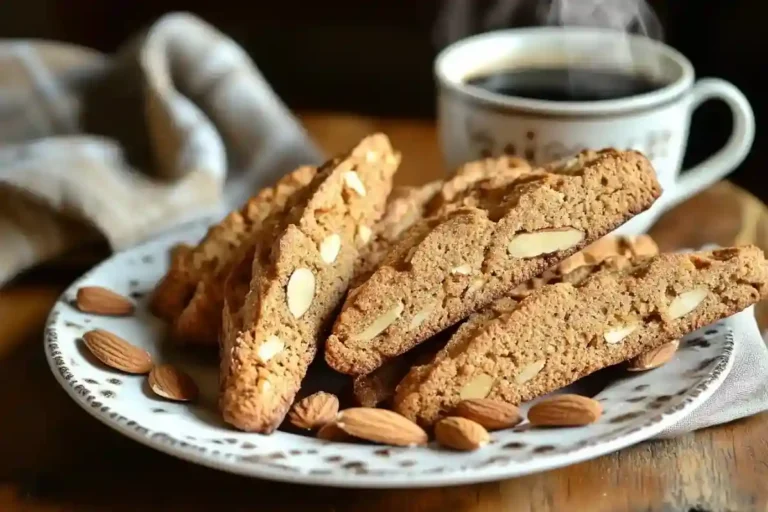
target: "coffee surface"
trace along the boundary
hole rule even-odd
[[[595,101],[625,98],[654,91],[666,85],[645,75],[618,70],[578,68],[526,68],[498,71],[468,79],[468,84],[497,94],[549,101]]]

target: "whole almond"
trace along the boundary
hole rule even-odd
[[[347,409],[339,413],[335,425],[348,434],[358,438],[389,445],[403,446],[426,445],[428,438],[426,432],[412,421],[392,411],[383,409],[358,407]]]
[[[562,394],[545,399],[535,404],[528,412],[528,418],[532,426],[551,426],[556,427],[581,426],[596,422],[602,414],[602,405],[594,399],[574,394]]]
[[[166,399],[178,401],[191,401],[196,399],[198,395],[198,387],[189,375],[177,368],[169,364],[155,366],[151,371],[148,378],[150,387],[154,393]]]
[[[83,338],[86,346],[93,355],[106,365],[125,372],[135,374],[147,374],[152,368],[153,364],[150,354],[144,350],[133,345],[125,340],[110,332],[102,329],[95,329],[84,334]]]
[[[76,297],[76,304],[78,309],[83,312],[101,315],[116,316],[127,316],[133,314],[135,307],[133,303],[125,297],[107,288],[96,286],[86,286],[78,289]]]
[[[328,441],[341,442],[352,440],[354,438],[342,430],[335,422],[327,423],[319,429],[316,435],[317,438]]]
[[[485,445],[490,441],[490,437],[486,429],[480,424],[467,418],[459,417],[448,417],[439,421],[435,426],[435,437],[439,444],[446,447],[462,451],[468,451],[475,450]]]
[[[628,371],[643,371],[653,369],[663,365],[670,361],[674,356],[678,348],[679,340],[675,340],[644,353],[630,360],[627,367]]]
[[[334,421],[338,412],[339,406],[338,398],[334,395],[326,392],[321,391],[306,397],[295,404],[289,414],[289,421],[295,426],[302,429],[310,430],[319,428],[330,422]]]
[[[483,398],[479,399],[462,400],[456,407],[454,411],[455,415],[471,420],[481,425],[488,430],[498,430],[512,427],[520,423],[523,419],[517,407],[513,405],[497,400]]]

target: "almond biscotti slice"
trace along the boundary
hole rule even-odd
[[[605,150],[578,161],[581,165],[558,168],[556,173],[536,169],[498,186],[489,185],[498,177],[479,181],[457,195],[452,202],[442,206],[436,215],[417,223],[407,231],[387,255],[378,269],[347,298],[326,345],[325,358],[330,366],[340,372],[354,375],[367,374],[389,359],[407,351],[417,344],[510,292],[517,286],[613,230],[634,215],[648,208],[660,194],[660,188],[650,162],[638,152]]]
[[[316,167],[301,167],[280,179],[274,186],[262,190],[248,201],[240,210],[232,212],[211,228],[196,247],[177,251],[172,257],[170,269],[154,290],[150,303],[153,313],[172,324],[172,340],[182,343],[216,346],[221,320],[221,310],[223,298],[223,283],[230,271],[260,228],[263,221],[271,214],[284,208],[288,197],[296,191],[308,184],[316,173]]]
[[[598,240],[577,253],[565,259],[552,268],[513,289],[509,296],[518,300],[523,298],[547,284],[553,284],[559,282],[569,282],[576,285],[594,272],[597,265],[605,261],[620,258],[631,260],[644,257],[658,255],[658,247],[651,237],[647,235],[627,236],[609,235]]]
[[[429,365],[414,369],[398,386],[394,410],[423,425],[430,425],[463,399],[488,397],[516,404],[561,388],[594,371],[627,360],[748,307],[768,294],[768,265],[761,250],[754,245],[688,254],[665,254],[645,259],[624,269],[597,272],[580,284],[560,283],[546,286],[523,300],[511,311],[483,324],[459,342],[450,342]]]
[[[449,337],[452,344],[460,343],[463,337],[476,326],[496,316],[501,312],[508,311],[516,302],[548,284],[559,282],[579,283],[595,272],[607,268],[625,268],[632,259],[658,255],[658,247],[649,235],[623,236],[608,235],[561,262],[554,268],[516,288],[510,296],[495,301],[490,305],[471,315],[460,325],[457,333]],[[375,407],[381,403],[389,400],[394,396],[396,387],[414,366],[422,364],[427,360],[433,358],[440,348],[445,346],[447,339],[442,336],[448,331],[444,331],[406,353],[389,360],[371,373],[354,377],[353,393],[360,406]]]
[[[405,230],[424,217],[426,205],[441,189],[444,183],[438,180],[416,187],[398,187],[393,190],[388,199],[385,211],[382,217],[373,228],[371,232],[360,232],[361,238],[370,240],[361,250],[350,289],[366,280],[379,264],[388,251]]]
[[[283,420],[315,355],[320,334],[329,324],[346,291],[361,249],[367,241],[359,234],[372,227],[382,215],[392,186],[392,180],[401,158],[392,148],[386,135],[376,134],[363,140],[350,153],[323,166],[310,184],[296,196],[295,202],[287,215],[265,221],[268,228],[258,236],[262,242],[256,244],[251,271],[250,288],[241,307],[227,322],[228,333],[222,334],[220,408],[225,421],[243,430],[270,434]],[[234,334],[230,331],[239,325],[243,328]]]

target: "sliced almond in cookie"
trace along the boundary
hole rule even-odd
[[[83,312],[101,315],[116,316],[127,316],[132,314],[135,308],[134,304],[127,298],[109,289],[98,286],[86,286],[78,289],[76,297],[76,304],[78,309]]]
[[[707,288],[701,287],[681,293],[674,298],[670,303],[668,312],[671,318],[675,319],[683,317],[697,308],[706,297],[710,291]]]
[[[596,422],[602,414],[602,407],[598,401],[587,397],[573,394],[564,394],[548,398],[539,402],[532,406],[528,413],[528,419],[532,426],[566,427],[581,426]]]
[[[439,444],[446,447],[461,451],[470,451],[478,449],[489,443],[490,437],[486,429],[479,423],[463,417],[448,417],[439,421],[435,426],[435,436]]]
[[[374,338],[384,331],[400,317],[404,310],[404,306],[402,302],[397,302],[388,310],[378,317],[365,329],[355,336],[355,339],[362,341],[368,341]]]
[[[288,309],[295,318],[301,318],[311,306],[315,293],[315,277],[311,270],[304,268],[298,268],[292,274],[288,282],[286,290],[286,298],[288,305]]]
[[[341,237],[337,234],[334,233],[324,238],[320,245],[319,252],[320,250],[321,259],[326,263],[333,263],[336,259],[341,247]]]
[[[603,334],[604,339],[606,343],[613,344],[619,343],[639,328],[641,326],[637,323],[632,323],[630,324],[617,326],[610,329]]]
[[[151,356],[148,352],[131,344],[122,338],[108,331],[101,329],[95,329],[84,334],[83,339],[90,352],[103,363],[113,368],[132,374],[144,374],[149,372],[153,365]]]
[[[555,229],[529,233],[522,233],[517,235],[512,238],[507,247],[509,255],[516,258],[529,258],[552,253],[568,249],[577,245],[584,240],[585,234],[583,231],[571,228],[565,229]]]

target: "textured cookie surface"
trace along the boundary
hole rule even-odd
[[[515,289],[510,297],[497,300],[490,305],[471,315],[459,327],[457,333],[450,337],[451,343],[456,345],[475,326],[508,310],[516,303],[514,299],[521,299],[547,284],[558,282],[566,282],[577,284],[593,273],[604,268],[624,268],[632,258],[652,256],[658,254],[658,247],[648,235],[632,236],[618,236],[608,235],[568,258],[539,277],[534,278]],[[449,338],[443,336],[445,331],[405,353],[390,360],[369,374],[354,377],[353,393],[359,404],[368,407],[374,407],[393,398],[397,386],[413,366],[422,364],[433,357]]]
[[[351,279],[360,250],[369,240],[360,234],[369,230],[382,215],[400,159],[384,135],[376,134],[361,141],[350,153],[323,166],[308,186],[292,196],[288,214],[269,217],[255,247],[249,276],[247,265],[242,262],[227,282],[227,295],[232,292],[234,299],[228,302],[221,351],[221,384],[220,407],[225,421],[243,430],[270,433],[281,423],[316,352],[319,335],[340,303]],[[242,304],[238,303],[237,292],[249,278],[249,289]]]
[[[768,293],[768,266],[760,249],[752,246],[688,254],[666,254],[644,259],[623,269],[599,271],[580,284],[562,283],[548,285],[519,302],[511,311],[480,323],[461,338],[451,340],[430,364],[413,369],[398,387],[394,402],[396,411],[424,425],[432,424],[463,399],[488,397],[516,404],[563,387],[599,369],[624,361],[741,310],[756,302]]]
[[[372,229],[370,242],[362,248],[355,270],[355,275],[351,284],[353,288],[366,280],[379,264],[387,252],[403,233],[415,223],[423,218],[425,214],[426,206],[441,189],[444,184],[440,181],[433,181],[422,186],[414,187],[398,187],[393,190],[388,200],[384,214]]]
[[[450,202],[440,205],[433,216],[417,223],[405,233],[385,257],[378,269],[347,298],[326,345],[325,358],[330,366],[340,372],[354,375],[367,374],[389,359],[407,351],[417,344],[512,291],[516,287],[611,231],[636,214],[648,208],[661,193],[651,164],[639,152],[606,151],[587,153],[560,167],[522,172],[516,178],[501,174],[477,181],[454,195]]]
[[[240,210],[232,212],[216,225],[212,226],[197,246],[180,248],[172,254],[170,270],[157,286],[151,299],[151,308],[154,313],[172,324],[172,340],[181,343],[215,346],[220,328],[223,299],[223,284],[232,269],[254,242],[254,238],[269,215],[283,210],[287,200],[294,192],[307,185],[316,173],[315,167],[302,167],[280,179],[274,186],[262,190],[248,201]]]

